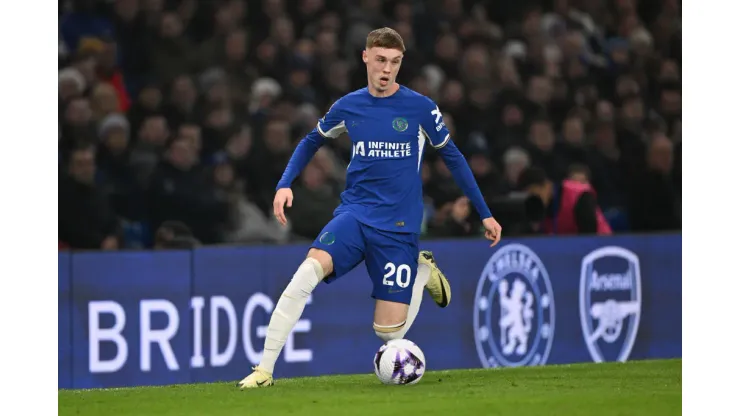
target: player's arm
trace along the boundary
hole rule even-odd
[[[492,241],[494,246],[500,238],[501,227],[494,219],[483,197],[467,161],[451,139],[449,131],[445,124],[440,110],[431,100],[427,100],[427,112],[424,116],[422,125],[423,131],[432,146],[439,152],[455,181],[474,206],[480,217],[486,230],[486,237]]]
[[[344,122],[341,116],[340,99],[332,106],[324,117],[319,120],[315,128],[302,139],[294,151],[280,180],[277,185],[276,190],[284,188],[290,188],[291,184],[303,170],[321,146],[325,143],[326,139],[333,139],[347,131]]]
[[[317,126],[301,140],[292,155],[285,169],[283,174],[276,187],[276,195],[273,204],[274,214],[281,224],[285,225],[288,221],[285,217],[284,210],[285,206],[291,207],[293,198],[292,192],[289,187],[307,165],[321,146],[325,143],[327,139],[332,139],[337,137],[347,130],[341,115],[340,99],[332,106],[324,117],[318,121]]]

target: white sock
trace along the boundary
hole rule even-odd
[[[412,296],[405,324],[400,331],[401,338],[405,337],[405,335],[411,327],[415,319],[418,314],[425,290],[425,287],[429,280],[431,273],[431,269],[429,266],[419,264],[416,279],[412,291]]]
[[[324,274],[320,263],[312,258],[307,258],[298,269],[282,294],[272,314],[267,330],[263,354],[259,366],[261,370],[272,373],[278,357],[290,333],[303,312],[308,298],[314,289],[323,278]]]

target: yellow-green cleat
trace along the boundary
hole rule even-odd
[[[272,374],[262,370],[258,367],[253,367],[254,372],[239,382],[239,388],[242,389],[257,388],[273,386],[274,382]]]
[[[430,294],[437,305],[443,308],[449,305],[451,298],[451,288],[448,280],[437,265],[431,251],[420,251],[418,260],[419,264],[427,265],[431,270],[430,278],[426,286],[427,291]]]

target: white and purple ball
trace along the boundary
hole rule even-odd
[[[392,385],[409,385],[418,383],[424,374],[426,366],[425,358],[421,349],[414,342],[404,339],[392,340],[381,346],[375,355],[374,360],[374,365],[375,373],[378,378],[383,384]]]

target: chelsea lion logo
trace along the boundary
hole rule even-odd
[[[474,305],[474,333],[477,351],[483,367],[511,367],[541,365],[546,363],[552,346],[555,326],[555,309],[553,291],[547,271],[538,256],[526,246],[519,244],[509,244],[496,251],[486,265],[478,282]]]
[[[408,129],[408,121],[404,118],[398,117],[393,120],[392,125],[395,130],[399,132],[402,132]]]
[[[609,246],[592,251],[582,260],[579,295],[580,315],[583,337],[591,357],[595,362],[614,361],[624,362],[628,359],[634,344],[639,326],[641,307],[641,283],[639,259],[635,253],[621,247]]]

